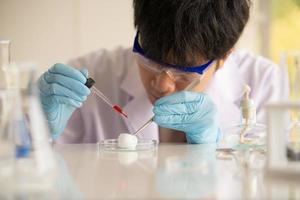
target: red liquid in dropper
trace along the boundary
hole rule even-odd
[[[121,114],[127,118],[128,118],[127,114],[123,112],[122,108],[120,106],[116,105],[113,106],[113,107],[115,111],[116,111]]]

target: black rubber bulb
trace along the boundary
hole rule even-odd
[[[89,77],[86,82],[85,85],[89,88],[91,88],[95,83],[95,81],[91,78]]]

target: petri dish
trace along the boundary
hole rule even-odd
[[[157,148],[158,143],[156,140],[138,139],[138,142],[136,147],[132,149],[122,148],[121,149],[118,145],[118,139],[105,139],[107,140],[102,140],[99,142],[98,143],[98,147],[100,151],[124,151],[128,152],[133,151],[146,151],[153,150]]]
[[[251,148],[259,146],[259,147],[265,145],[266,141],[266,126],[263,124],[256,123],[256,124],[249,125],[246,129],[246,125],[239,124],[228,128],[224,130],[224,137],[222,143],[226,146],[231,146],[229,147],[235,146],[239,146],[243,148],[247,147],[251,147]],[[244,130],[244,137],[247,141],[247,143],[243,144],[240,143],[240,135]]]

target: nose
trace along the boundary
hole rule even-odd
[[[154,88],[156,92],[160,93],[160,95],[167,95],[174,92],[176,88],[175,83],[173,79],[170,75],[168,71],[163,71],[154,78],[151,83],[152,87]]]

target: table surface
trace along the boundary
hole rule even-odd
[[[197,199],[201,198],[210,199],[257,198],[280,198],[284,199],[291,198],[300,198],[300,188],[299,183],[286,180],[275,180],[266,177],[263,167],[265,162],[264,156],[258,153],[254,156],[254,160],[249,167],[243,165],[242,159],[221,159],[217,157],[214,145],[161,144],[160,144],[156,150],[135,152],[109,152],[99,151],[98,144],[71,144],[69,145],[55,146],[54,148],[60,171],[60,179],[59,184],[62,191],[70,197],[76,197],[104,199],[114,198],[121,199],[131,198],[142,199],[162,199],[166,198],[189,199]]]

